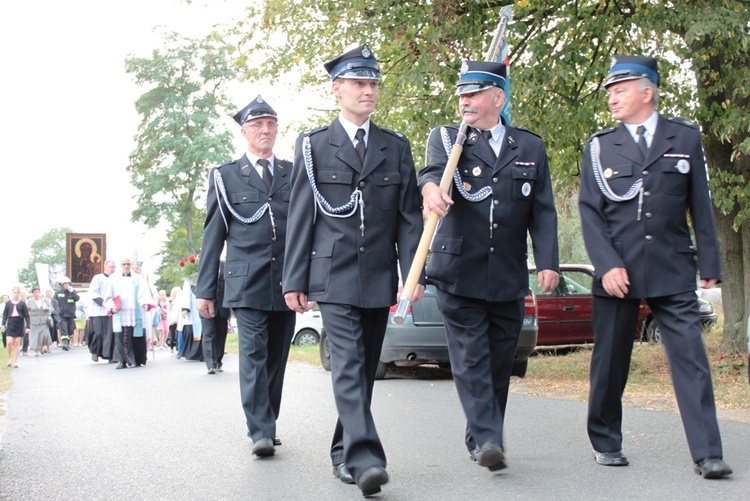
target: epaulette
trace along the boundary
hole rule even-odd
[[[328,125],[325,125],[320,127],[306,130],[301,133],[302,136],[310,136],[317,133],[328,129]]]
[[[213,168],[212,170],[218,170],[228,165],[233,164],[237,161],[235,160],[230,160]]]
[[[385,132],[398,138],[404,141],[407,141],[407,138],[402,134],[396,131],[390,129],[382,128],[381,127],[381,131]]]
[[[674,123],[680,125],[686,126],[700,131],[700,129],[699,125],[694,122],[684,119],[680,117],[671,117],[673,118],[668,118],[666,119],[672,123]]]
[[[523,127],[519,126],[511,126],[514,128],[522,131],[527,132],[540,138],[541,139],[543,139],[540,135]]]
[[[601,136],[612,132],[616,130],[616,128],[608,128],[599,131],[590,136],[587,142],[590,141],[595,137]]]

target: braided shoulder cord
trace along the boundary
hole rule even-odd
[[[466,200],[474,203],[482,201],[493,195],[493,191],[490,186],[486,186],[471,195],[464,187],[462,179],[458,168],[454,170],[454,183],[460,195]],[[453,146],[450,137],[446,128],[441,126],[441,136],[446,154],[450,158]],[[490,239],[493,235],[494,211],[494,204],[490,202],[489,219],[489,225]]]
[[[454,173],[454,181],[457,188],[462,197],[471,202],[477,202],[482,201],[492,195],[492,189],[489,185],[482,188],[475,193],[472,194],[465,190],[463,186],[463,182],[458,168]],[[446,128],[441,126],[441,135],[447,156],[450,157],[452,150],[452,145],[450,137]]]
[[[353,215],[359,206],[360,212],[360,219],[361,223],[360,228],[363,237],[365,228],[364,208],[365,204],[363,198],[362,192],[357,188],[352,192],[349,202],[342,206],[334,208],[324,197],[318,190],[314,175],[311,145],[309,135],[303,139],[303,153],[305,164],[307,174],[316,203],[316,213],[318,207],[324,215],[336,218],[347,218]]]
[[[214,175],[215,186],[217,193],[217,199],[220,203],[222,198],[231,215],[239,222],[246,224],[251,224],[256,222],[268,211],[271,220],[272,232],[272,240],[276,241],[276,228],[275,219],[270,204],[267,202],[262,206],[249,218],[243,216],[237,212],[230,202],[228,198],[222,176],[218,169],[216,169]],[[227,232],[229,228],[227,220],[224,217],[223,211],[219,208],[225,223]]]
[[[594,176],[597,184],[602,194],[611,201],[620,202],[632,200],[642,190],[643,178],[638,179],[624,195],[620,196],[615,194],[604,177],[600,160],[600,146],[598,138],[594,137],[591,143],[590,153]]]

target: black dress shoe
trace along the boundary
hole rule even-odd
[[[486,442],[478,451],[475,449],[474,457],[478,464],[489,469],[491,471],[498,471],[507,467],[502,447],[498,444],[494,442]]]
[[[355,484],[354,480],[344,462],[338,464],[333,466],[333,472],[334,476],[338,478],[342,482],[346,484]]]
[[[274,436],[273,439],[273,444],[274,446],[278,446],[282,445],[282,441],[281,440],[278,436]]]
[[[127,366],[124,362],[120,362],[116,367],[116,369],[123,369],[127,368]]]
[[[610,466],[627,466],[629,463],[628,459],[623,455],[622,451],[608,452],[599,452],[593,449],[593,454],[597,463],[601,465]]]
[[[389,479],[386,470],[380,466],[371,466],[364,471],[360,476],[357,482],[357,484],[362,493],[363,497],[367,497],[379,493],[381,490],[381,486],[387,483]]]
[[[706,458],[698,462],[694,463],[694,471],[698,474],[703,476],[703,478],[710,479],[717,479],[732,474],[733,472],[729,465],[720,458]]]
[[[275,454],[275,450],[272,438],[268,437],[264,437],[254,442],[252,450],[252,453],[259,457],[264,457],[271,456]]]

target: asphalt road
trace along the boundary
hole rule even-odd
[[[65,353],[58,350],[39,358],[22,357],[5,406],[8,414],[0,421],[0,499],[5,500],[305,500],[362,500],[357,487],[343,484],[332,476],[328,450],[335,417],[329,372],[298,363],[289,364],[278,431],[283,443],[273,458],[260,459],[253,457],[239,401],[236,356],[227,355],[224,374],[208,376],[202,363],[177,360],[158,349],[146,368],[115,370],[113,365],[91,362],[84,347]],[[750,499],[750,423],[721,421],[726,459],[736,472],[729,480],[711,481],[694,474],[678,414],[629,409],[625,413],[626,453],[632,464],[626,468],[607,468],[594,464],[585,432],[585,403],[511,393],[506,425],[508,469],[493,474],[469,461],[463,443],[464,420],[452,381],[446,378],[392,379],[376,382],[373,410],[389,461],[390,482],[377,497],[382,500],[609,499]]]

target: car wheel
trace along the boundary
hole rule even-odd
[[[656,321],[652,320],[646,327],[646,332],[647,340],[652,343],[661,343],[662,341],[661,333],[658,325]]]
[[[528,363],[528,359],[521,361],[515,361],[512,370],[511,375],[516,376],[521,378],[525,377],[527,371]]]
[[[320,339],[320,359],[322,367],[327,371],[331,371],[330,354],[330,348],[328,342],[327,335],[323,332]]]
[[[293,343],[297,346],[313,346],[319,343],[319,336],[317,332],[312,329],[306,328],[298,332]]]
[[[375,375],[375,380],[380,380],[384,379],[387,371],[387,366],[384,362],[378,361],[378,364]]]

